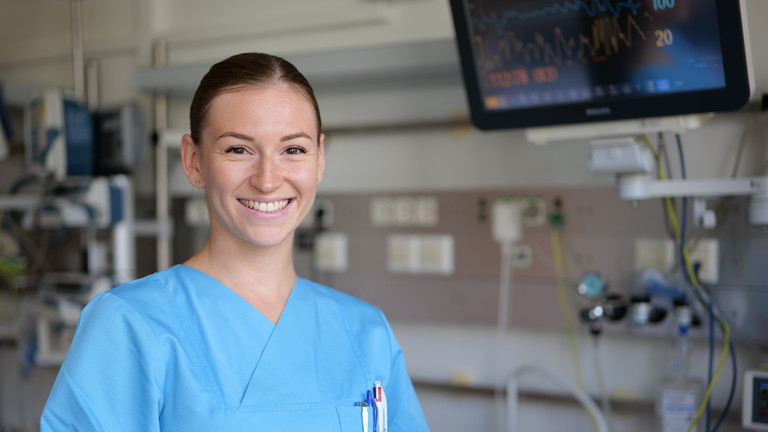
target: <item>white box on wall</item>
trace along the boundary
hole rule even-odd
[[[387,251],[388,259],[387,266],[390,272],[397,273],[426,274],[434,274],[449,275],[454,273],[454,240],[452,235],[441,234],[417,235],[396,234],[388,237]]]
[[[419,246],[417,237],[412,235],[392,235],[387,240],[387,266],[389,271],[395,273],[417,273],[420,267]]]
[[[424,235],[420,237],[420,273],[431,274],[441,274],[448,275],[453,273],[454,267],[454,240],[452,235]]]
[[[342,233],[336,233],[324,232],[318,234],[315,240],[315,253],[314,255],[316,268],[321,271],[334,272],[346,272],[348,268],[348,238],[346,234]]]

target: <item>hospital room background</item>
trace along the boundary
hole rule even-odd
[[[695,430],[766,430],[768,414],[756,388],[768,386],[768,343],[768,233],[758,200],[747,192],[688,199],[687,216],[676,197],[679,220],[673,220],[665,199],[627,199],[619,195],[616,176],[589,169],[595,143],[584,137],[535,145],[522,129],[479,131],[470,120],[449,0],[283,0],[279,2],[176,0],[0,0],[0,83],[4,142],[0,142],[0,208],[4,214],[0,241],[0,431],[34,431],[83,303],[94,293],[183,261],[205,242],[207,222],[202,194],[188,185],[179,164],[179,139],[188,128],[187,111],[196,84],[210,64],[236,52],[260,51],[281,55],[295,63],[315,87],[323,116],[327,164],[315,209],[298,231],[295,259],[300,274],[378,305],[388,317],[403,348],[409,370],[432,431],[605,431],[687,430],[687,423],[662,428],[662,413],[704,406]],[[683,175],[715,189],[729,179],[748,179],[765,193],[768,159],[763,94],[768,92],[768,1],[745,1],[754,94],[742,109],[717,114],[692,131],[647,133],[649,147],[668,149],[655,170],[679,179]],[[79,95],[101,136],[113,145],[101,155],[103,176],[43,189],[30,155],[31,106],[74,103],[70,94]],[[706,294],[702,303],[692,292],[674,240],[675,222],[688,225],[687,245]],[[661,397],[669,389],[682,391],[677,399]],[[716,304],[714,320],[705,305]]]

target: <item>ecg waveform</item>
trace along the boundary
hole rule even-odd
[[[588,17],[595,17],[600,13],[607,13],[615,17],[621,17],[625,10],[636,17],[642,2],[632,0],[612,2],[612,0],[568,0],[536,9],[523,12],[513,9],[505,10],[500,16],[494,12],[483,16],[474,16],[473,23],[478,30],[485,30],[492,27],[500,36],[505,32],[511,21],[518,20],[528,20],[554,14],[565,14],[583,11]],[[470,3],[470,9],[476,10],[477,6]]]
[[[573,36],[567,36],[560,27],[554,27],[550,38],[538,32],[534,33],[532,39],[525,40],[518,37],[515,32],[508,31],[499,39],[495,46],[485,47],[486,40],[481,36],[476,36],[475,41],[478,47],[479,61],[487,71],[503,67],[505,63],[521,59],[526,63],[530,62],[560,65],[570,60],[581,61],[603,59],[619,53],[624,49],[631,49],[638,38],[643,41],[648,40],[646,34],[633,16],[628,15],[621,19],[616,17],[606,17],[593,20],[590,31]]]
[[[714,0],[707,2],[682,0],[465,0],[469,2],[467,22],[472,38],[472,53],[485,107],[490,110],[533,107],[617,98],[629,101],[640,95],[686,91],[714,85],[722,86],[723,69]]]

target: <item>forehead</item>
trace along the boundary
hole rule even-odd
[[[316,129],[318,125],[314,106],[308,95],[295,85],[287,84],[277,84],[273,85],[250,85],[226,90],[213,97],[210,103],[205,124],[205,129],[234,126],[239,122],[247,122],[252,125],[259,124],[289,124],[299,127],[312,127]]]

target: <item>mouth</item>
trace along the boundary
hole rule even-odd
[[[264,202],[249,200],[241,199],[237,199],[240,203],[249,208],[258,211],[268,213],[272,213],[277,212],[282,210],[290,203],[290,199],[281,200],[272,202]]]

